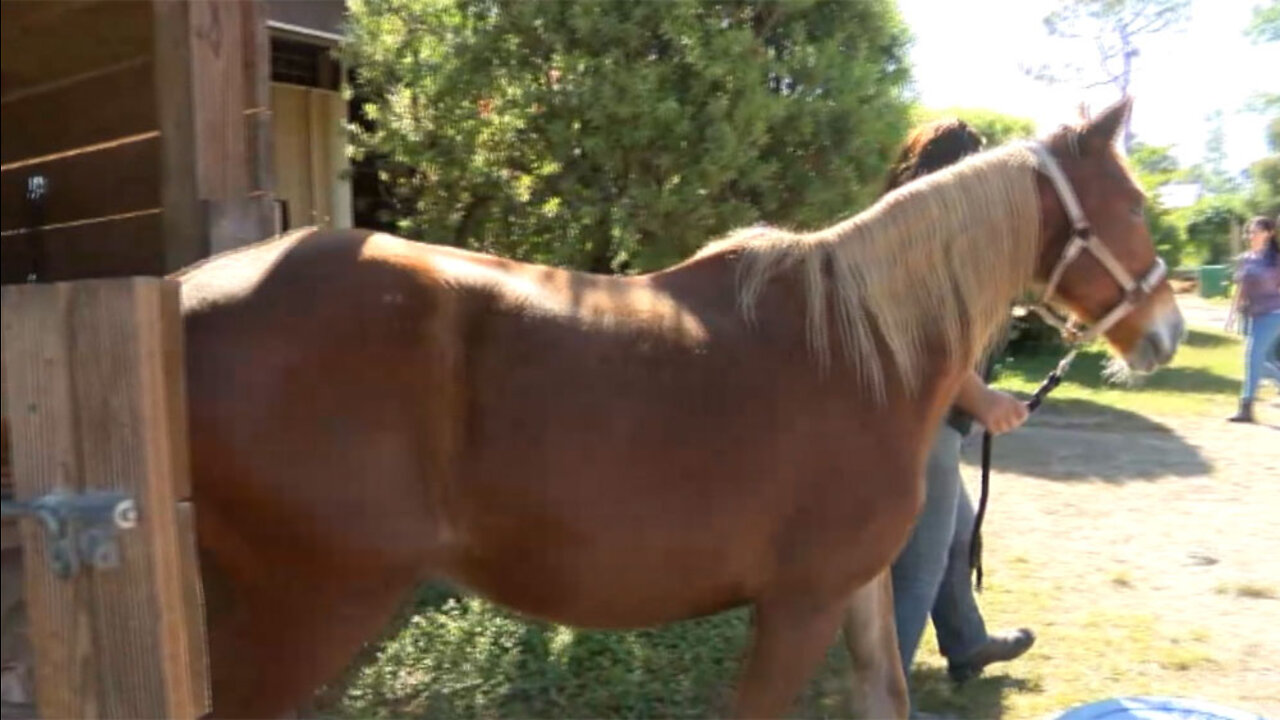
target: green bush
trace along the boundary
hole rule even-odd
[[[630,2],[607,0],[352,0],[346,54],[367,121],[352,129],[356,158],[374,158],[395,205],[399,232],[414,238],[597,271],[655,269],[683,258],[709,238],[756,221],[803,227],[824,226],[871,201],[908,122],[907,32],[891,0],[750,0]]]
[[[1247,219],[1240,205],[1240,199],[1233,196],[1209,196],[1183,212],[1188,251],[1195,253],[1195,261],[1199,264],[1223,264],[1231,259],[1231,233],[1239,229]]]

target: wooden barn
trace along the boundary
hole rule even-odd
[[[4,0],[0,5],[2,44],[2,89],[0,93],[3,282],[163,274],[213,253],[256,240],[286,227],[313,224],[348,226],[352,223],[352,198],[345,157],[344,123],[348,108],[340,93],[343,73],[331,50],[342,40],[343,0]]]
[[[351,226],[353,201],[345,150],[347,104],[340,94],[344,73],[333,51],[340,44],[345,8],[343,0],[2,0],[0,14],[0,281],[7,284],[166,274],[213,254],[301,225]],[[3,526],[3,716],[20,717],[30,710],[31,656],[23,604],[20,533],[7,516]],[[12,499],[9,409],[6,397],[3,448],[5,501]]]

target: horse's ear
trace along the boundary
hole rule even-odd
[[[1104,147],[1114,142],[1132,107],[1132,97],[1126,96],[1087,122],[1083,130],[1083,136],[1090,147]]]

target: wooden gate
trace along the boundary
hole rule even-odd
[[[177,283],[158,277],[5,286],[2,297],[4,382],[12,444],[14,501],[6,503],[6,515],[20,511],[27,609],[35,653],[36,704],[43,717],[194,718],[207,712],[210,706],[204,620],[190,491],[182,333]]]

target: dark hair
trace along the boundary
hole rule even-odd
[[[1264,216],[1256,216],[1250,222],[1251,232],[1261,230],[1269,235],[1266,247],[1263,252],[1263,259],[1266,266],[1275,267],[1280,261],[1280,242],[1277,238],[1276,229],[1276,221]]]
[[[913,131],[905,141],[894,164],[890,169],[884,191],[889,192],[913,180],[950,165],[966,156],[980,151],[985,141],[971,126],[959,119],[945,119],[926,124]]]

